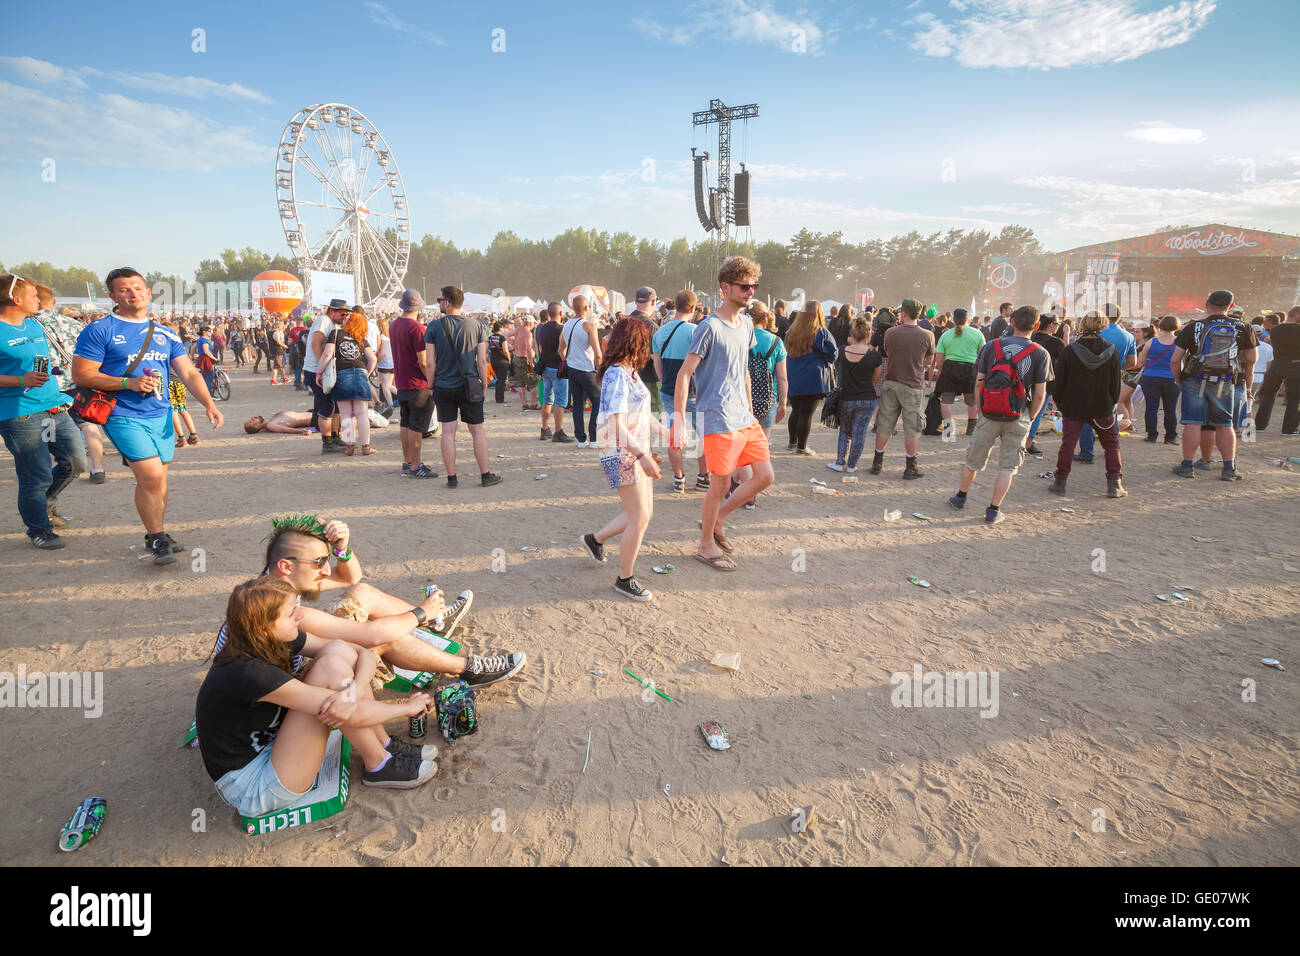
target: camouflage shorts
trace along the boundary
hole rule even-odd
[[[366,622],[369,617],[368,612],[362,604],[351,596],[345,593],[330,609],[329,613],[333,616],[362,623]],[[376,669],[372,681],[372,689],[377,693],[383,690],[386,684],[395,679],[395,674],[383,659],[376,655]]]

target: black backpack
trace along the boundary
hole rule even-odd
[[[765,418],[774,403],[773,384],[769,363],[770,358],[779,343],[776,337],[766,354],[761,356],[751,348],[748,358],[748,366],[751,383],[751,399],[754,416],[759,419]]]

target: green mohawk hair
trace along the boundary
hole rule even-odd
[[[272,534],[285,529],[292,529],[306,534],[324,538],[324,527],[316,514],[292,514],[284,516],[273,517],[271,523]]]

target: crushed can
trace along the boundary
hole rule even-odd
[[[439,687],[434,694],[438,725],[446,741],[451,742],[458,738],[476,732],[478,725],[474,690],[465,680],[458,680]]]
[[[97,835],[106,817],[107,803],[103,797],[90,797],[81,803],[61,832],[59,846],[62,851],[69,852],[75,851]]]

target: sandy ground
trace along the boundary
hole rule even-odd
[[[13,465],[0,451],[2,606],[0,671],[103,670],[106,704],[98,720],[70,710],[0,710],[0,858],[18,864],[893,864],[1300,864],[1300,783],[1295,773],[1300,715],[1297,578],[1282,563],[1300,566],[1300,472],[1269,468],[1265,460],[1300,450],[1274,432],[1241,452],[1242,483],[1171,476],[1176,450],[1124,439],[1128,500],[1107,501],[1102,463],[1076,466],[1068,499],[1051,497],[1037,474],[1053,465],[1057,440],[1046,439],[1047,460],[1026,462],[997,528],[981,522],[992,476],[979,477],[966,514],[948,508],[965,445],[922,439],[923,480],[903,483],[901,435],[881,475],[847,486],[824,467],[836,433],[814,425],[815,460],[788,456],[783,426],[775,431],[777,483],[753,513],[738,512],[729,526],[741,570],[725,575],[691,561],[700,496],[671,497],[665,479],[638,572],[656,601],[636,606],[612,594],[615,565],[595,566],[575,542],[618,510],[592,451],[537,441],[537,414],[487,406],[493,466],[506,480],[494,489],[402,480],[396,427],[375,433],[373,458],[321,457],[316,437],[243,435],[239,422],[307,399],[237,371],[225,428],[176,454],[167,527],[182,544],[205,549],[206,571],[142,562],[131,475],[110,455],[107,485],[74,484],[62,507],[77,518],[64,552],[32,550],[16,517]],[[259,570],[270,515],[304,509],[347,520],[369,581],[413,600],[424,582],[478,594],[460,639],[471,649],[526,650],[530,663],[521,677],[483,692],[481,732],[442,749],[438,779],[416,792],[370,791],[356,778],[347,809],[317,826],[247,838],[213,789],[197,752],[179,747],[230,587]],[[982,719],[976,709],[892,707],[890,675],[926,670],[998,672],[999,714]],[[100,837],[74,855],[57,852],[57,832],[79,800],[104,795],[110,812]],[[707,750],[697,724],[717,718],[733,735],[729,753]],[[679,702],[644,696],[622,667],[653,680]],[[714,653],[740,651],[739,674],[709,666]],[[787,814],[812,804],[810,829],[792,835]],[[1186,605],[1156,601],[1176,585],[1191,587]],[[841,497],[813,496],[809,477],[827,479]],[[495,548],[505,549],[507,571],[491,572]],[[678,571],[658,577],[649,566],[666,560]],[[1291,666],[1285,673],[1259,665],[1264,656]],[[1105,573],[1093,572],[1097,548],[1105,550]]]

